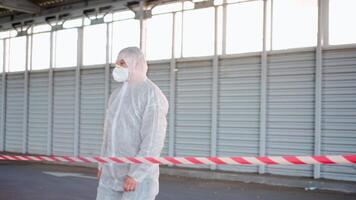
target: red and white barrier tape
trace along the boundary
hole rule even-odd
[[[96,156],[92,157],[78,156],[80,157],[64,156],[41,156],[19,155],[8,155],[0,154],[0,160],[34,161],[41,161],[79,163],[103,163],[101,164],[110,163],[121,164],[125,163],[134,164],[146,163],[151,164],[176,165],[182,164],[207,165],[293,165],[316,164],[356,164],[356,154],[346,155],[331,155],[309,156],[279,156],[257,157],[102,157]]]

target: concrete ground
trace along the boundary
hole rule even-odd
[[[64,166],[58,165],[50,165],[12,161],[0,161],[0,200],[25,200],[29,199],[34,200],[84,200],[95,199],[96,193],[97,181],[95,177],[96,173],[94,168]],[[356,200],[356,194],[349,194],[337,192],[315,190],[313,191],[284,187],[270,186],[259,184],[223,181],[216,181],[161,175],[160,180],[160,193],[156,199],[161,200],[227,200],[310,200],[320,199],[325,200]]]

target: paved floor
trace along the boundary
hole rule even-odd
[[[60,166],[18,162],[0,161],[0,200],[77,200],[86,200],[95,199],[96,193],[97,182],[95,178],[95,169],[79,167]],[[160,181],[160,193],[157,200],[234,200],[315,200],[319,199],[326,200],[356,200],[356,194],[348,194],[326,191],[306,191],[302,189],[298,189],[282,187],[269,186],[257,184],[248,184],[237,182],[210,181],[188,178],[166,176],[162,175]]]

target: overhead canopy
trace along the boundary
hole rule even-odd
[[[125,5],[126,8],[130,8],[134,5],[138,5],[141,0],[0,0],[0,24],[3,25],[7,23],[12,23],[30,19],[36,17],[40,17],[59,14],[64,14],[62,13],[67,12],[73,17],[72,15],[78,15],[78,13],[82,14],[81,8],[82,9],[104,6],[110,6],[113,8],[117,8],[117,5]],[[162,3],[168,2],[172,2],[174,0],[144,0],[145,6]],[[4,26],[1,28],[5,28]]]
[[[6,10],[22,12],[27,13],[36,14],[34,13],[39,13],[41,8],[38,4],[33,3],[32,1],[26,0],[0,0],[0,6],[1,8],[5,8]]]

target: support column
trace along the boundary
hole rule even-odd
[[[319,5],[321,5],[318,7],[321,7],[321,14],[320,16],[322,20],[322,22],[319,28],[320,28],[321,32],[320,40],[322,41],[321,44],[322,47],[325,46],[329,45],[329,0],[323,0],[325,1],[320,1]]]
[[[222,55],[225,55],[226,53],[226,37],[227,21],[227,1],[225,0],[223,0],[223,10],[222,29],[223,33],[222,34]]]
[[[217,108],[218,102],[218,67],[219,63],[218,50],[218,5],[213,8],[215,9],[214,22],[214,52],[212,70],[212,95],[211,99],[212,103],[211,118],[211,133],[210,156],[214,158],[217,154],[217,116],[218,112]],[[215,170],[217,166],[215,165],[211,165],[210,169]]]
[[[270,0],[270,36],[269,34],[270,50],[274,49],[273,48],[273,15],[274,11],[273,6],[273,0]]]
[[[106,35],[107,39],[106,44],[106,62],[104,74],[104,81],[105,81],[104,85],[105,91],[104,96],[105,94],[104,105],[105,111],[106,111],[110,94],[110,72],[110,66],[112,54],[110,43],[112,40],[112,25],[110,28],[109,23],[107,23],[107,30]]]
[[[55,33],[51,30],[50,37],[50,67],[48,73],[48,115],[47,134],[47,155],[52,155],[53,153],[53,69],[55,65],[55,46],[56,38]]]
[[[169,140],[168,155],[172,157],[176,156],[175,155],[175,100],[176,74],[176,69],[175,48],[175,41],[176,21],[176,12],[174,12],[172,16],[173,17],[172,34],[172,46],[171,44],[172,49],[171,52],[172,52],[171,56],[170,69],[170,88],[169,107]]]
[[[324,44],[324,19],[328,17],[324,13],[328,6],[328,1],[322,0],[318,0],[318,33],[317,37],[316,58],[315,81],[315,109],[314,113],[315,113],[314,119],[315,123],[314,130],[314,155],[321,155],[321,129],[322,107],[322,48]],[[314,178],[316,179],[320,178],[320,165],[315,163],[314,168]]]
[[[267,31],[266,27],[267,15],[267,0],[264,0],[263,9],[263,47],[261,55],[261,68],[260,99],[260,127],[259,148],[259,156],[265,156],[266,154],[266,121],[267,91],[267,64],[266,39],[266,35]],[[265,171],[265,166],[260,164],[259,169],[259,173],[264,175]]]
[[[146,31],[147,21],[144,16],[144,11],[145,1],[143,0],[141,0],[139,4],[140,6],[140,48],[144,55],[146,56],[146,37],[147,29]]]
[[[6,119],[5,121],[6,115],[6,65],[7,53],[6,55],[7,49],[6,40],[3,40],[3,45],[4,49],[3,54],[3,63],[2,82],[2,95],[1,93],[2,103],[1,124],[1,128],[0,130],[2,142],[0,151],[4,151],[6,150],[5,133],[5,127]]]
[[[184,39],[183,34],[184,36],[184,2],[186,1],[182,0],[181,2],[182,2],[181,20],[180,37],[181,37],[180,40],[181,38],[180,49],[180,57],[183,57]]]
[[[80,78],[81,68],[83,61],[83,26],[82,26],[78,28],[78,32],[77,53],[77,64],[75,76],[75,105],[74,132],[74,156],[79,156],[80,152],[79,150],[80,146]]]
[[[30,55],[30,51],[33,49],[29,47],[32,46],[32,41],[30,45],[30,37],[32,40],[32,36],[28,35],[26,37],[26,61],[24,75],[24,88],[23,115],[23,126],[22,149],[22,153],[25,154],[28,152],[28,91],[29,77],[28,79],[29,74],[28,72],[30,64],[30,59],[32,52]]]

